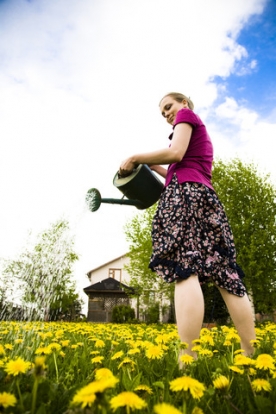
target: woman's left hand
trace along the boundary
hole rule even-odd
[[[136,168],[137,164],[133,162],[131,158],[128,158],[121,163],[119,171],[119,175],[123,177],[125,177],[131,174],[134,169]]]

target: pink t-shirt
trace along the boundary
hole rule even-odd
[[[191,125],[193,130],[187,150],[183,158],[180,162],[174,163],[169,166],[166,178],[165,187],[169,184],[175,173],[179,183],[188,182],[196,182],[201,183],[212,189],[213,189],[211,181],[211,175],[213,156],[213,148],[212,143],[205,126],[199,117],[191,109],[183,108],[177,113],[173,128],[180,123],[187,123]],[[173,134],[171,134],[170,139],[171,139]]]

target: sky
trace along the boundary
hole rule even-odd
[[[167,147],[171,128],[160,115],[158,103],[165,94],[172,91],[182,92],[192,98],[196,112],[204,121],[214,144],[215,156],[227,161],[237,156],[246,162],[253,162],[262,174],[269,174],[273,183],[276,176],[275,150],[276,134],[276,0],[169,0],[8,0],[0,0],[0,190],[1,198],[0,221],[0,258],[13,259],[26,247],[30,232],[34,237],[59,219],[68,219],[75,242],[75,249],[80,258],[73,271],[80,291],[90,283],[86,275],[88,271],[128,252],[123,225],[140,212],[136,207],[102,204],[97,212],[90,212],[85,203],[85,195],[91,187],[97,188],[103,197],[121,198],[121,193],[113,185],[113,179],[122,160],[135,153],[147,152]]]

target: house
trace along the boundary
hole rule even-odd
[[[84,291],[88,296],[88,321],[95,322],[111,322],[112,310],[115,305],[129,305],[135,309],[137,308],[137,301],[129,297],[130,293],[134,293],[133,289],[127,285],[130,279],[129,275],[124,268],[125,264],[129,264],[129,260],[125,254],[89,271],[87,275],[92,284],[84,289]]]

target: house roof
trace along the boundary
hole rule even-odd
[[[101,281],[91,285],[83,289],[86,294],[90,292],[101,291],[124,292],[124,290],[129,291],[134,291],[134,289],[120,282],[115,279],[109,277]]]
[[[88,276],[93,272],[115,261],[126,257],[127,253],[124,254],[107,262],[97,267],[92,269],[88,272],[87,271],[87,276]]]

